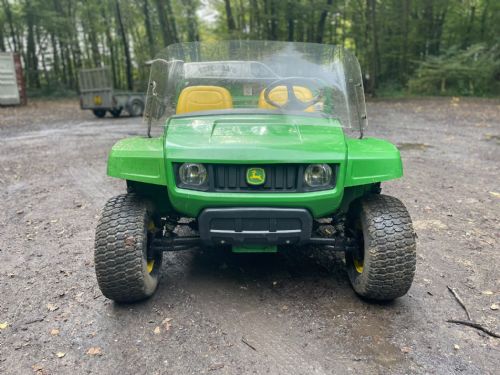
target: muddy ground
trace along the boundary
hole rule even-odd
[[[93,265],[93,234],[100,209],[108,198],[124,191],[124,182],[106,177],[106,156],[113,143],[121,138],[144,133],[144,126],[135,118],[97,119],[89,112],[80,111],[76,102],[33,102],[28,108],[0,108],[0,374],[365,374],[369,373],[390,374],[495,374],[500,367],[500,341],[468,327],[446,323],[447,318],[464,319],[466,314],[447,289],[447,285],[457,289],[474,319],[495,332],[500,331],[499,311],[494,308],[500,301],[499,235],[500,197],[500,101],[431,99],[369,103],[370,126],[367,135],[387,138],[400,146],[405,168],[405,178],[383,185],[383,191],[404,200],[413,218],[418,237],[418,263],[415,281],[408,295],[390,304],[375,304],[362,301],[351,290],[341,258],[311,247],[273,255],[234,255],[217,252],[167,254],[159,290],[148,302],[120,306],[104,298],[97,287]]]

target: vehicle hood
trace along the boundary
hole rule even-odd
[[[171,118],[167,125],[166,131],[165,146],[167,160],[172,161],[253,163],[252,162],[296,163],[317,162],[339,162],[345,160],[346,146],[343,130],[337,120],[304,116],[266,115],[227,115],[218,117],[207,116]]]

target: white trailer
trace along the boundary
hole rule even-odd
[[[111,70],[107,67],[102,68],[88,69],[83,69],[79,71],[80,104],[81,109],[89,109],[93,111],[94,115],[100,118],[104,117],[108,111],[114,117],[119,117],[123,110],[127,111],[132,116],[141,116],[144,109],[144,94],[134,92],[120,91],[114,90],[111,75]]]
[[[25,96],[24,82],[20,60],[18,55],[10,52],[0,52],[0,105],[6,106],[9,105],[14,105],[25,104],[26,99]]]

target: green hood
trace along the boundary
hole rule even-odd
[[[285,163],[328,162],[335,162],[344,161],[346,156],[346,147],[344,134],[337,120],[302,116],[266,115],[220,115],[216,117],[207,116],[171,118],[167,126],[166,149],[166,156],[169,161],[216,162],[252,163],[257,162],[281,162]]]

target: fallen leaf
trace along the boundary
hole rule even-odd
[[[454,348],[455,350],[459,350],[460,348],[460,346],[456,344],[455,343]]]
[[[500,193],[492,191],[488,192],[493,196],[497,198],[500,198]]]
[[[61,352],[57,352],[56,355],[58,358],[63,358],[66,354],[67,353]]]
[[[484,295],[493,295],[493,292],[489,290],[486,290],[481,293]]]
[[[155,335],[157,335],[161,333],[161,330],[159,326],[158,326],[153,330],[155,331],[153,331]]]
[[[401,347],[401,349],[400,349],[402,353],[410,353],[412,351],[410,347],[403,346],[405,347]]]
[[[2,322],[4,323],[0,323],[0,330],[6,329],[9,325],[7,322]]]
[[[50,303],[47,304],[47,309],[52,312],[57,310],[60,308],[57,305]]]
[[[52,329],[50,332],[50,333],[52,336],[56,336],[59,335],[60,332],[59,329]]]
[[[92,347],[88,349],[87,354],[93,356],[101,356],[102,354],[102,349],[99,347]]]
[[[495,303],[491,305],[490,308],[492,310],[497,310],[499,309],[499,305]]]

